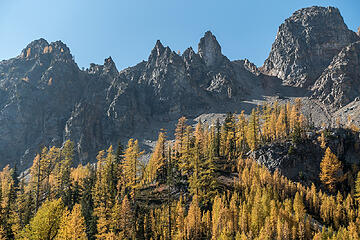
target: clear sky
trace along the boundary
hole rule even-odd
[[[360,24],[360,0],[225,0],[221,1],[207,0],[106,0],[99,1],[86,0],[0,0],[0,60],[6,59],[17,56],[26,45],[34,40],[42,37],[50,42],[60,40],[67,44],[80,67],[88,67],[91,62],[102,64],[105,57],[112,56],[119,70],[134,65],[142,60],[146,60],[157,39],[175,51],[183,51],[191,45],[196,51],[199,40],[207,30],[211,30],[218,40],[222,48],[223,54],[232,60],[247,58],[258,66],[262,65],[268,55],[280,24],[296,10],[305,7],[316,5],[338,7],[348,27],[355,31]]]

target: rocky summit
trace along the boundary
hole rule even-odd
[[[312,7],[298,10],[280,26],[274,43],[273,43],[271,51],[262,68],[263,72],[282,79],[285,84],[293,86],[308,87],[312,86],[317,78],[321,75],[325,68],[330,64],[332,60],[343,48],[359,39],[355,32],[348,29],[338,9],[333,7]]]
[[[305,101],[304,110],[322,122],[331,123],[332,114],[359,97],[360,57],[359,35],[348,29],[338,9],[331,7],[309,7],[297,11],[281,25],[270,53],[263,66],[259,68],[247,59],[232,61],[222,54],[221,47],[215,36],[209,30],[200,40],[197,53],[190,47],[181,55],[164,46],[158,39],[147,60],[119,72],[110,56],[102,65],[92,64],[85,70],[80,70],[74,60],[68,47],[60,41],[49,43],[43,39],[33,41],[17,57],[0,62],[0,165],[19,163],[21,170],[29,167],[35,155],[44,146],[61,146],[65,140],[69,139],[75,142],[76,156],[79,162],[93,161],[98,151],[132,136],[142,139],[155,140],[157,131],[163,126],[168,126],[169,132],[179,117],[184,116],[191,120],[211,121],[229,111],[249,110],[267,100],[287,101],[299,96]]]

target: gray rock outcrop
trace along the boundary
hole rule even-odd
[[[271,171],[277,170],[286,177],[295,181],[304,181],[308,184],[315,183],[319,183],[320,165],[326,149],[321,148],[318,138],[321,134],[313,134],[303,141],[301,143],[295,144],[291,142],[276,142],[263,146],[248,155],[253,158],[261,165],[265,166]],[[339,159],[343,165],[359,164],[359,149],[356,147],[360,140],[358,134],[346,129],[332,129],[326,139],[326,144]]]
[[[312,88],[313,92],[312,97],[321,101],[326,104],[331,105],[336,109],[344,106],[354,100],[355,98],[360,96],[360,40],[358,42],[351,44],[343,49],[337,56],[335,56],[331,63],[317,80]]]

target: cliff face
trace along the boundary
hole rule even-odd
[[[265,73],[282,79],[285,84],[293,86],[307,87],[311,87],[326,67],[330,64],[332,60],[343,48],[359,39],[356,33],[348,29],[338,9],[331,7],[311,7],[298,10],[280,26],[274,43],[268,58],[263,65],[262,69]]]
[[[84,81],[81,81],[84,77],[73,60],[69,50],[61,41],[48,44],[43,38],[33,42],[26,47],[17,58],[12,59],[0,62],[0,135],[0,153],[2,165],[21,159],[28,164],[28,156],[32,159],[34,151],[37,151],[39,146],[46,145],[58,145],[62,143],[63,139],[62,133],[64,124],[69,116],[75,103],[81,98]]]
[[[317,80],[312,88],[313,92],[312,97],[317,99],[326,104],[330,104],[335,108],[342,107],[354,100],[356,98],[360,96],[360,41],[348,46],[341,50],[341,52],[335,56],[331,63]]]
[[[147,61],[119,72],[111,58],[106,58],[103,65],[92,64],[86,71],[81,71],[73,60],[70,50],[61,42],[49,43],[43,39],[31,42],[18,57],[0,62],[0,146],[1,166],[21,159],[21,169],[29,166],[34,155],[42,146],[61,145],[64,140],[71,139],[76,143],[76,150],[79,161],[84,162],[94,159],[99,150],[117,142],[118,138],[126,138],[146,128],[154,121],[167,121],[174,120],[184,115],[195,115],[213,108],[218,108],[229,103],[235,103],[249,94],[252,88],[260,86],[260,80],[241,63],[233,63],[221,54],[221,47],[210,31],[200,41],[198,54],[189,48],[181,56],[172,51],[169,47],[164,47],[158,40]]]

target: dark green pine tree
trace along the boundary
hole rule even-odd
[[[226,136],[226,138],[224,138],[224,140],[223,144],[225,144],[224,148],[225,150],[225,155],[228,159],[232,159],[234,157],[236,150],[236,145],[235,122],[235,118],[233,113],[229,112],[226,117],[224,123],[223,123]]]
[[[116,174],[114,179],[113,177],[113,183],[115,187],[116,185],[117,191],[117,196],[115,197],[119,198],[123,197],[123,196],[125,189],[125,185],[124,166],[124,148],[119,139],[118,144],[116,151],[115,158]]]
[[[220,157],[220,151],[221,135],[221,126],[218,118],[217,117],[216,126],[216,134],[214,138],[215,154],[215,156]]]
[[[172,157],[173,156],[172,151],[170,144],[168,145],[167,158],[167,175],[166,173],[167,179],[167,185],[168,189],[167,194],[168,202],[167,200],[168,210],[168,239],[172,239],[172,205],[171,207],[172,199],[172,188],[173,190],[175,184],[174,163]]]
[[[18,190],[19,184],[19,175],[17,165],[17,163],[15,163],[14,166],[12,173],[12,177],[14,184],[15,191],[16,190]]]
[[[120,140],[119,139],[117,148],[116,152],[115,161],[116,159],[116,164],[117,164],[121,165],[123,162],[124,156],[123,158],[124,153],[124,149],[123,145],[122,145]]]
[[[68,140],[69,141],[66,141],[62,149],[61,150],[61,157],[57,167],[58,173],[58,184],[59,182],[58,189],[58,196],[60,196],[63,201],[64,205],[68,207],[72,207],[75,203],[74,198],[73,200],[74,195],[72,187],[73,187],[71,181],[71,166],[73,165],[74,153],[74,143]]]
[[[82,209],[82,213],[84,217],[86,225],[86,233],[89,240],[94,240],[97,232],[96,219],[96,218],[93,213],[94,211],[94,203],[92,195],[92,190],[95,184],[95,180],[96,176],[95,172],[92,167],[91,169],[90,167],[90,174],[84,180],[84,185],[81,193],[80,202]]]
[[[198,196],[199,202],[202,208],[207,208],[209,207],[213,197],[215,196],[218,188],[216,173],[217,170],[215,162],[216,158],[214,148],[212,144],[205,144],[207,137],[200,122],[196,127],[194,144],[190,150],[191,152],[191,164],[192,174],[189,179],[190,192],[194,195]]]
[[[33,216],[35,208],[35,204],[31,190],[25,190],[26,188],[26,184],[24,179],[22,179],[19,184],[19,189],[17,192],[16,204],[16,209],[17,210],[13,211],[12,217],[14,225],[13,228],[15,232],[15,234],[19,233],[21,229],[22,229],[29,223]]]

